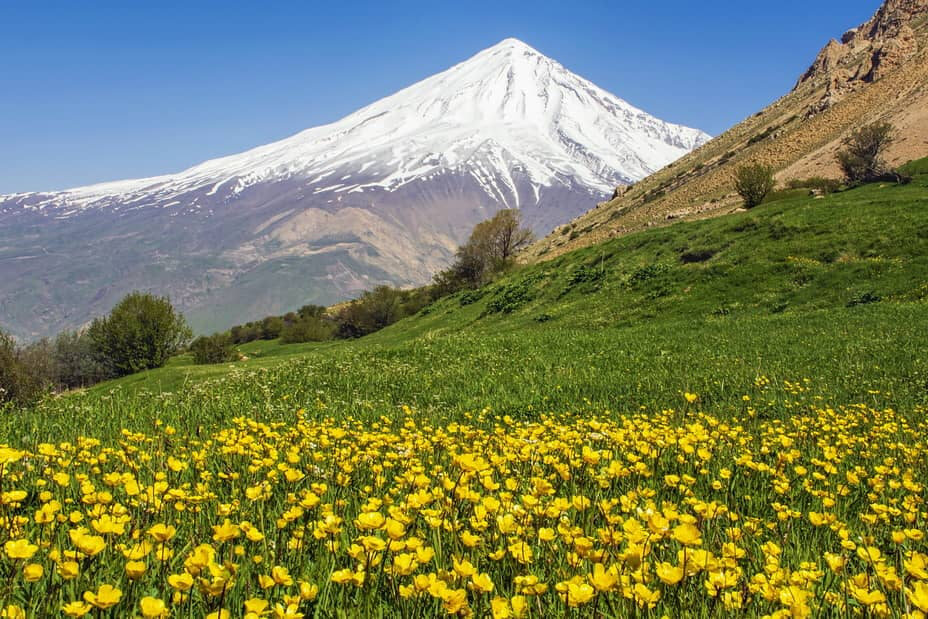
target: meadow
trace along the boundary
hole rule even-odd
[[[4,616],[286,617],[471,615],[501,617],[604,616],[925,616],[928,611],[928,550],[924,480],[928,474],[928,178],[920,176],[908,186],[873,185],[820,198],[794,195],[730,217],[653,229],[520,269],[481,290],[457,293],[378,333],[355,341],[294,345],[258,341],[242,347],[246,361],[197,367],[185,356],[166,367],[46,400],[28,410],[5,409],[0,429],[0,595]]]

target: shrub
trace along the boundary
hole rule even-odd
[[[379,330],[395,322],[403,317],[402,309],[403,291],[384,285],[362,294],[362,296],[343,307],[335,317],[339,337],[348,338],[360,337]]]
[[[734,177],[736,190],[743,200],[745,208],[752,208],[762,203],[764,199],[775,187],[775,182],[773,168],[760,163],[753,163],[740,166],[735,172]]]
[[[28,404],[40,396],[45,387],[40,377],[29,371],[21,356],[21,352],[11,337],[0,330],[0,404],[11,402],[18,404]]]
[[[333,321],[320,315],[307,314],[301,316],[295,322],[285,325],[281,331],[280,338],[283,343],[300,343],[322,341],[333,339],[336,327]]]
[[[225,333],[221,333],[208,336],[202,336],[195,339],[190,346],[190,350],[193,356],[194,363],[199,364],[216,364],[236,360],[238,355],[230,335]]]
[[[844,148],[837,153],[837,160],[849,184],[857,184],[877,181],[885,178],[890,171],[883,159],[883,152],[894,141],[892,124],[883,122],[866,125],[852,132],[844,141]]]
[[[70,331],[62,331],[53,342],[53,350],[55,365],[55,382],[58,387],[64,389],[72,389],[90,386],[108,378],[106,368],[94,357],[93,343],[86,332]]]
[[[799,189],[804,189],[817,190],[826,195],[839,191],[842,184],[840,180],[821,177],[812,177],[805,179],[792,179],[787,182],[787,188],[792,190]]]
[[[670,271],[670,266],[663,263],[653,263],[638,268],[632,272],[628,279],[629,285],[635,286],[647,282],[660,276]]]
[[[167,297],[157,297],[147,293],[132,292],[116,305],[108,316],[94,320],[87,333],[92,343],[94,357],[103,365],[111,376],[122,376],[148,369],[162,367],[172,355],[179,351],[192,336],[182,315],[177,314]]]
[[[530,277],[505,286],[500,289],[494,294],[494,298],[488,303],[484,314],[491,314],[498,313],[509,314],[535,299],[534,283],[537,281],[537,277]]]

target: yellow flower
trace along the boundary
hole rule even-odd
[[[212,527],[213,531],[213,540],[217,542],[223,542],[232,540],[238,538],[241,533],[240,527],[238,525],[231,523],[229,519],[227,519],[220,525],[215,525]]]
[[[864,547],[863,545],[857,548],[856,552],[859,558],[865,562],[874,563],[880,561],[882,555],[880,550],[878,548],[871,546]]]
[[[928,613],[928,583],[924,582],[917,582],[912,585],[912,588],[906,590],[906,595],[911,604],[924,613]]]
[[[918,552],[912,552],[909,558],[903,562],[906,572],[915,578],[923,580],[928,580],[928,555]]]
[[[0,446],[0,466],[12,463],[17,461],[23,457],[24,452],[5,446]]]
[[[168,612],[165,603],[160,599],[149,596],[145,596],[140,601],[139,605],[143,617],[149,618],[162,617],[167,616]]]
[[[194,580],[192,575],[186,572],[179,574],[172,574],[168,576],[168,584],[173,588],[179,591],[187,591],[192,587]]]
[[[455,462],[464,472],[479,472],[489,468],[489,464],[479,455],[471,453],[466,453],[460,455],[455,458]]]
[[[27,539],[8,540],[4,545],[4,549],[8,558],[16,560],[21,559],[27,560],[31,558],[35,555],[38,549],[37,545],[29,543]]]
[[[701,544],[701,533],[697,527],[690,523],[683,523],[673,528],[673,539],[686,546],[697,546]]]
[[[651,591],[642,583],[637,583],[634,588],[634,595],[636,600],[640,606],[650,608],[655,606],[660,597],[660,590]]]
[[[176,528],[173,526],[165,525],[160,523],[153,526],[148,530],[148,534],[156,541],[160,543],[164,543],[172,539],[176,533]]]
[[[517,541],[509,545],[508,549],[510,554],[518,561],[523,564],[530,564],[533,560],[533,551],[531,546],[522,541]]]
[[[251,619],[263,616],[266,612],[269,606],[269,602],[259,598],[252,598],[244,602],[245,616],[246,618]]]
[[[484,573],[480,573],[471,575],[471,588],[475,591],[482,593],[491,593],[494,589],[494,584],[488,574]]]
[[[374,530],[382,528],[386,521],[385,517],[379,512],[366,512],[358,515],[354,522],[356,527],[361,530]]]
[[[286,568],[281,566],[276,566],[272,568],[272,578],[276,584],[284,586],[289,586],[293,584],[293,579]]]
[[[24,580],[31,583],[40,580],[44,574],[44,569],[42,565],[35,563],[24,565],[23,572]]]
[[[467,594],[465,589],[446,589],[440,596],[443,602],[443,609],[449,614],[456,614],[462,612],[467,606]]]
[[[684,570],[682,566],[678,567],[666,562],[662,562],[656,566],[655,570],[658,577],[665,585],[675,585],[681,581],[684,574]]]
[[[11,603],[4,608],[0,608],[0,618],[5,619],[27,619],[25,611],[22,607]]]
[[[493,619],[510,619],[513,615],[509,602],[505,597],[494,597],[491,602],[491,610]]]
[[[71,580],[77,577],[80,572],[79,564],[75,561],[65,561],[58,564],[57,569],[58,574],[65,580]]]
[[[593,573],[589,577],[590,582],[598,592],[608,592],[614,589],[618,581],[618,576],[611,570],[606,570],[602,564],[598,563],[593,566]]]
[[[685,392],[684,397],[687,403],[691,404],[697,401],[699,397],[698,394],[691,393],[689,392]]]
[[[218,611],[212,612],[206,615],[206,619],[230,619],[231,615],[229,611],[225,609]]]
[[[73,601],[62,606],[62,612],[69,617],[76,618],[82,617],[91,611],[92,605],[79,601]]]
[[[145,563],[141,561],[128,561],[125,566],[125,570],[128,577],[133,580],[136,580],[142,577],[148,568]]]
[[[830,569],[834,572],[839,574],[843,572],[846,562],[845,558],[842,556],[837,554],[825,552],[824,557]]]
[[[394,574],[400,576],[407,576],[416,570],[418,566],[418,561],[414,553],[403,553],[393,556],[392,569]]]
[[[592,586],[585,582],[575,583],[577,582],[567,582],[565,595],[568,606],[572,607],[576,607],[587,603],[595,596],[596,592]]]
[[[108,584],[101,584],[96,592],[90,591],[86,591],[83,595],[83,599],[90,604],[98,609],[105,610],[115,605],[120,601],[122,594],[121,590]]]
[[[300,593],[299,594],[301,599],[305,601],[312,601],[318,596],[319,588],[317,585],[303,581],[300,581],[299,586]]]

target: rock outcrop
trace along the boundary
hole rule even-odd
[[[809,114],[813,115],[831,107],[849,93],[884,77],[913,58],[919,50],[916,29],[925,29],[928,18],[928,0],[887,0],[868,22],[845,33],[840,42],[833,39],[823,48],[810,68],[801,76],[793,90],[797,90],[808,84],[824,86],[824,93],[819,101],[810,107]]]

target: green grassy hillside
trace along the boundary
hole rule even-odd
[[[869,186],[821,198],[790,196],[729,217],[650,230],[512,272],[484,289],[456,294],[366,339],[305,345],[258,342],[243,347],[247,361],[200,367],[181,356],[164,368],[44,401],[32,410],[6,410],[0,425],[0,476],[5,527],[0,518],[0,597],[9,616],[83,615],[97,605],[100,616],[237,617],[270,609],[280,617],[549,617],[902,616],[914,607],[928,611],[928,514],[923,481],[928,475],[928,176],[905,186]]]
[[[404,404],[450,416],[487,407],[514,414],[586,407],[620,409],[672,407],[685,391],[698,392],[706,404],[738,409],[745,394],[780,400],[793,394],[795,384],[812,381],[815,393],[843,401],[889,401],[909,408],[928,399],[928,194],[928,177],[922,176],[908,186],[872,185],[815,199],[807,196],[780,200],[740,214],[642,232],[517,271],[481,290],[464,292],[442,300],[416,315],[362,340],[300,345],[258,342],[241,347],[249,359],[233,364],[198,366],[181,356],[164,368],[100,385],[81,395],[58,398],[33,418],[36,432],[48,434],[48,415],[101,400],[107,405],[81,418],[93,428],[96,413],[151,417],[147,403],[167,399],[193,406],[202,396],[233,382],[263,407],[289,409],[293,401],[312,406],[317,400],[347,413],[369,410],[384,415]],[[216,401],[216,417],[241,413],[239,402]]]

